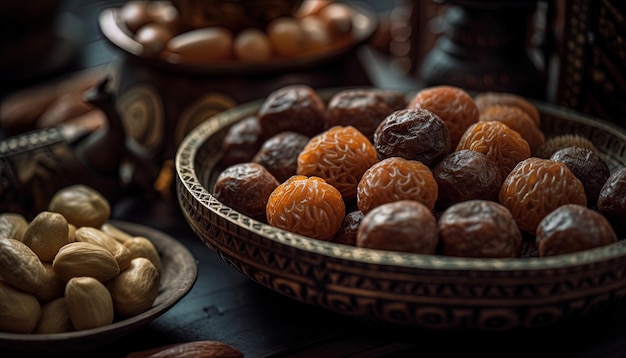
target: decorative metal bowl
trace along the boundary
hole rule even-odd
[[[247,217],[222,204],[212,196],[209,189],[218,173],[217,165],[222,155],[221,143],[228,128],[233,124],[258,110],[260,101],[239,106],[208,119],[190,132],[179,147],[175,159],[178,199],[187,221],[199,238],[226,261],[254,281],[288,297],[346,315],[393,326],[432,329],[506,330],[538,327],[585,315],[623,300],[626,295],[626,239],[607,246],[582,252],[545,258],[491,259],[463,258],[402,253],[359,248],[321,241],[284,231]],[[626,165],[626,131],[606,122],[547,104],[536,103],[542,115],[542,129],[548,138],[558,134],[579,134],[591,140],[599,149],[612,171]],[[331,94],[319,91],[325,99]]]

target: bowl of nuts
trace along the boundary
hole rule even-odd
[[[2,234],[0,241],[0,298],[0,346],[6,349],[28,352],[49,352],[82,351],[102,346],[142,327],[166,312],[187,294],[196,280],[197,269],[194,257],[179,241],[157,230],[137,224],[109,219],[110,206],[100,193],[84,185],[76,185],[60,189],[50,201],[49,209],[28,220],[19,214],[7,213],[0,214],[0,230]]]
[[[292,299],[357,319],[404,328],[503,331],[518,328],[536,328],[579,317],[624,300],[626,289],[626,232],[623,222],[626,215],[626,131],[609,123],[576,112],[509,93],[491,92],[472,94],[454,86],[432,86],[410,94],[374,88],[348,88],[315,90],[305,85],[290,85],[275,91],[262,100],[241,105],[207,119],[186,136],[176,154],[177,189],[180,206],[192,230],[211,249],[252,280]]]
[[[99,16],[99,27],[104,37],[115,47],[142,63],[178,73],[213,75],[231,75],[284,73],[296,69],[308,68],[321,65],[345,55],[370,38],[378,25],[376,15],[365,6],[325,0],[305,1],[282,0],[252,1],[173,1],[135,0],[116,8],[105,9]]]

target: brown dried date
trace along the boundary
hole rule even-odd
[[[354,210],[349,213],[345,216],[341,226],[336,234],[336,235],[329,241],[346,245],[355,246],[357,233],[359,226],[364,216],[360,210]]]
[[[513,258],[521,256],[522,234],[509,210],[497,202],[485,200],[470,200],[454,204],[444,211],[439,220],[440,241],[442,254],[450,256],[463,257],[490,258]]]
[[[626,237],[626,167],[624,167],[611,174],[601,189],[598,199],[597,206],[598,210],[613,223],[618,234],[622,238]]]
[[[601,214],[582,205],[567,204],[557,208],[546,216],[539,224],[537,228],[536,242],[538,253],[540,257],[552,256],[582,251],[599,247],[613,243],[617,241],[617,237],[608,220]]]
[[[492,160],[484,154],[476,151],[466,149],[450,153],[440,162],[433,168],[432,173],[438,185],[438,197],[435,205],[438,209],[443,210],[456,203],[468,200],[476,200],[476,199],[497,201],[500,188],[503,180],[496,162]]]
[[[327,129],[337,125],[346,126],[353,126],[367,137],[371,141],[378,126],[386,117],[398,109],[404,108],[406,102],[398,101],[395,97],[404,98],[399,92],[397,96],[392,95],[396,92],[386,91],[384,95],[382,90],[370,89],[347,89],[339,92],[332,96],[326,108],[326,121],[325,128]]]
[[[257,112],[263,133],[266,138],[284,131],[291,131],[303,134],[310,137],[319,133],[323,130],[325,114],[325,104],[317,92],[307,85],[289,85],[280,88],[269,94]]]
[[[222,161],[222,165],[226,167],[231,165],[250,161],[257,152],[263,143],[261,127],[256,116],[251,116],[245,118],[231,126],[228,130],[225,137],[222,142],[222,150],[224,154]]]
[[[283,182],[291,176],[296,175],[297,167],[297,159],[299,154],[308,142],[310,138],[302,134],[291,132],[282,132],[271,137],[264,142],[259,150],[252,159],[252,162],[258,163],[264,166],[279,182]]]
[[[276,187],[280,184],[270,172],[258,163],[247,162],[241,163],[228,167],[220,173],[213,187],[213,194],[216,199],[222,203],[243,214],[258,220],[265,222],[266,218],[265,212],[267,202],[270,195]]]
[[[378,206],[364,216],[358,229],[357,235],[356,246],[366,248],[424,254],[436,254],[439,237],[437,222],[430,209],[421,203],[413,200],[401,200]]]
[[[420,90],[410,101],[407,108],[420,108],[428,110],[434,113],[443,120],[447,127],[451,141],[451,147],[454,148],[467,128],[479,120],[479,111],[472,97],[465,91],[459,87],[441,85],[430,87]]]
[[[379,159],[394,157],[401,157],[406,159],[419,161],[430,167],[437,163],[452,150],[449,132],[443,120],[431,111],[424,109],[403,109],[395,112],[385,118],[380,124],[374,134],[374,143]]]
[[[587,205],[590,207],[595,207],[600,191],[610,175],[610,170],[604,159],[597,153],[594,150],[573,146],[557,150],[549,159],[564,163],[577,178],[582,182],[587,198]]]

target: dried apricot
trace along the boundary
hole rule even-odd
[[[385,118],[397,109],[391,105],[399,106],[401,104],[394,104],[393,99],[390,94],[385,97],[381,90],[371,89],[348,89],[336,93],[330,100],[326,109],[326,118],[325,129],[338,125],[355,127],[372,142],[374,133],[378,126]]]
[[[299,154],[308,142],[310,138],[302,134],[288,131],[282,132],[271,137],[264,142],[259,150],[251,160],[262,165],[280,182],[282,182],[296,174],[297,168],[297,159]]]
[[[472,150],[462,150],[449,154],[431,170],[438,185],[438,197],[435,205],[439,210],[444,209],[452,205],[463,201],[479,199],[497,201],[500,188],[503,180],[496,162],[489,158],[485,154]]]
[[[430,209],[420,202],[409,200],[401,200],[377,206],[364,216],[358,229],[356,247],[423,254],[436,254],[439,238],[437,222]]]
[[[607,245],[617,241],[617,237],[608,220],[601,214],[585,206],[573,204],[567,204],[557,208],[542,219],[537,228],[536,243],[538,253],[540,257],[552,256],[582,251]]]
[[[275,177],[260,164],[249,162],[232,165],[228,167],[218,175],[212,191],[215,198],[223,204],[245,215],[261,221],[265,221],[265,209],[269,196],[279,184]]]
[[[545,143],[545,135],[537,126],[529,114],[521,109],[521,108],[509,105],[492,105],[484,110],[480,115],[480,121],[490,121],[494,120],[499,121],[507,125],[513,130],[517,131],[529,144],[531,155],[536,152]]]
[[[500,170],[502,178],[505,178],[517,163],[530,157],[530,148],[527,141],[521,137],[519,133],[511,129],[504,123],[497,121],[479,121],[468,128],[459,142],[456,151],[468,149],[483,153],[496,162]]]
[[[269,94],[261,105],[257,113],[260,125],[265,136],[267,138],[284,131],[292,131],[303,134],[310,137],[319,133],[323,130],[325,114],[325,104],[317,92],[312,88],[306,85],[289,85],[280,88]]]
[[[297,175],[288,179],[277,187],[270,195],[266,208],[267,222],[271,225],[298,234],[321,240],[330,240],[336,233],[342,224],[345,214],[345,205],[340,192],[333,186],[318,177],[309,177]]]
[[[546,159],[531,157],[520,162],[505,179],[499,194],[499,202],[510,210],[518,225],[521,229],[534,234],[538,224],[545,216],[561,205],[570,204],[587,205],[584,188],[580,180],[563,163]]]
[[[346,201],[354,199],[356,195],[356,188],[361,177],[366,170],[378,160],[375,148],[369,140],[353,126],[335,126],[310,139],[298,156],[297,163],[297,174],[300,175],[321,177],[328,183],[334,186],[339,190]]]
[[[374,144],[379,159],[394,157],[400,157],[410,160],[417,160],[430,167],[438,162],[451,151],[450,135],[444,121],[431,111],[424,109],[406,109],[397,111],[388,116],[381,122],[374,135]]]
[[[493,258],[512,258],[521,256],[522,234],[509,210],[497,202],[485,200],[469,200],[454,204],[445,210],[439,220],[439,227],[441,251],[444,255],[460,257]]]
[[[412,200],[420,202],[431,210],[434,208],[438,193],[437,183],[429,167],[418,161],[409,160],[399,157],[392,157],[383,160],[371,166],[363,175],[357,187],[357,206],[365,215],[374,208],[382,204],[402,200]]]
[[[589,149],[572,146],[561,149],[555,152],[549,159],[564,163],[582,183],[587,197],[587,204],[591,207],[596,205],[600,191],[610,175],[610,170],[607,164],[603,158],[593,150]]]
[[[460,88],[452,86],[436,86],[423,89],[417,92],[415,96],[409,101],[407,108],[420,108],[428,110],[434,113],[442,119],[447,126],[451,140],[451,146],[454,148],[467,128],[479,120],[479,111],[473,99],[467,92]]]
[[[474,97],[474,100],[480,112],[482,112],[489,107],[496,104],[516,106],[528,113],[538,127],[540,127],[540,114],[537,108],[534,104],[524,97],[513,93],[501,92],[485,92],[479,94]]]

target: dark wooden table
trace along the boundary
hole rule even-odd
[[[142,224],[164,232],[179,240],[192,252],[198,263],[198,277],[192,290],[170,310],[146,326],[117,341],[93,351],[43,355],[65,357],[123,357],[129,353],[167,344],[204,340],[215,340],[227,343],[242,351],[246,357],[441,357],[464,356],[493,357],[626,357],[626,309],[611,308],[584,318],[539,329],[503,332],[433,331],[414,330],[408,331],[361,321],[297,302],[256,284],[232,267],[204,245],[189,228],[175,201],[159,199],[148,200],[130,194],[114,205],[113,218]],[[110,3],[103,1],[88,2],[68,1],[67,10],[85,25],[87,37],[78,41],[78,56],[65,72],[96,66],[117,60],[117,56],[99,38],[93,20],[100,9]],[[375,86],[406,90],[417,84],[388,68],[385,61],[370,51],[365,51],[360,57]],[[57,73],[45,78],[33,78],[20,84],[26,86],[52,81]],[[23,357],[31,355],[21,352],[0,350],[0,357]]]

